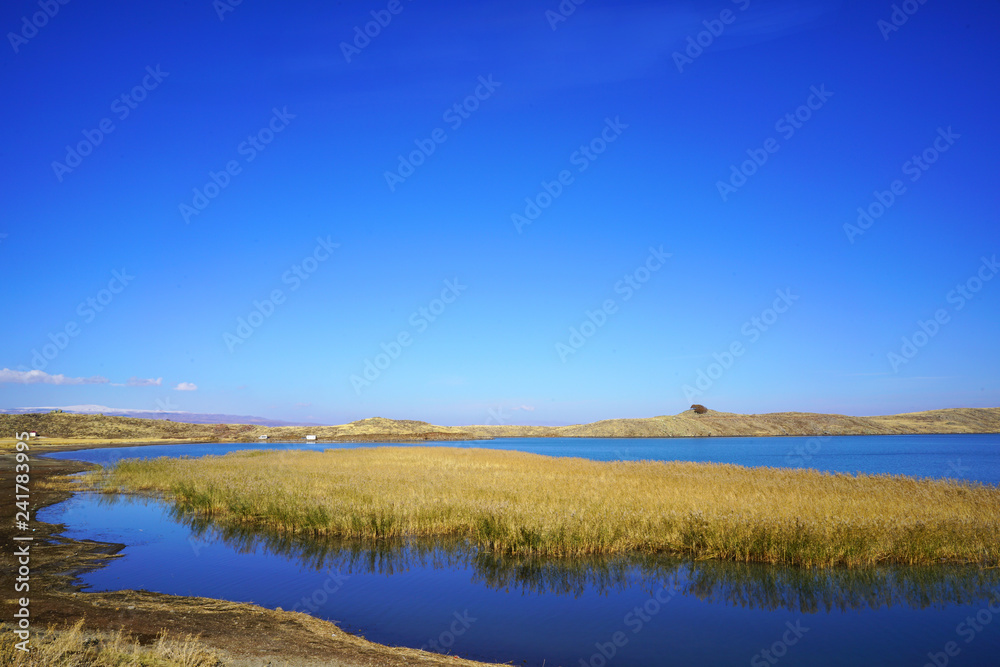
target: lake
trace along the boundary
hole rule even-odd
[[[946,435],[688,438],[613,439],[607,438],[500,438],[492,440],[427,443],[431,446],[473,447],[512,450],[554,456],[580,457],[596,460],[673,460],[730,463],[748,466],[811,468],[831,472],[908,475],[918,477],[948,478],[1000,485],[1000,434],[955,434]],[[49,454],[52,458],[73,459],[105,464],[124,458],[150,458],[162,456],[191,456],[218,455],[233,451],[251,449],[322,449],[369,447],[377,443],[299,443],[213,443],[186,445],[161,445],[96,449]]]
[[[407,542],[377,545],[293,540],[279,535],[225,531],[180,515],[160,501],[83,493],[39,512],[39,521],[66,523],[68,537],[126,544],[122,557],[80,577],[88,590],[143,589],[173,594],[212,597],[306,611],[380,643],[415,647],[487,661],[553,666],[745,664],[757,665],[926,665],[947,658],[952,665],[996,665],[1000,649],[1000,571],[956,566],[820,570],[653,557],[568,559],[529,559],[492,556],[448,542]],[[838,472],[900,473],[929,477],[949,477],[990,484],[1000,483],[1000,435],[846,436],[825,438],[751,438],[624,440],[588,439],[509,439],[446,444],[498,448],[603,460],[671,459],[814,468]],[[96,449],[50,455],[106,463],[125,456],[198,456],[248,448],[326,449],[330,443],[245,445],[215,444]],[[960,652],[951,658],[943,653],[950,641]]]

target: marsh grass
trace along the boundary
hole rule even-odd
[[[82,618],[73,626],[63,629],[50,628],[32,636],[28,653],[16,648],[17,638],[11,629],[4,627],[0,645],[0,664],[14,666],[83,667],[213,667],[223,664],[220,657],[213,651],[204,649],[197,639],[189,635],[182,640],[172,640],[163,632],[155,642],[147,646],[140,645],[135,639],[120,631],[113,633],[89,633],[84,631]]]
[[[971,563],[995,567],[1000,561],[1000,489],[994,486],[898,476],[829,474],[815,471],[681,462],[603,462],[494,450],[429,447],[381,447],[350,450],[247,452],[193,459],[124,460],[104,472],[91,473],[90,482],[105,492],[142,492],[164,495],[181,510],[223,525],[258,528],[302,536],[375,539],[436,536],[464,538],[474,546],[497,553],[556,556],[634,553],[666,553],[698,558],[818,566],[843,565]]]

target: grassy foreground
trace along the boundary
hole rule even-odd
[[[95,633],[83,631],[83,619],[65,630],[48,629],[31,638],[31,653],[17,650],[15,635],[11,629],[4,627],[0,640],[0,664],[13,666],[48,665],[63,667],[122,667],[127,666],[160,667],[215,667],[223,663],[214,652],[204,649],[195,638],[189,636],[180,641],[169,639],[164,632],[151,645],[143,646],[137,640],[122,633]]]
[[[219,522],[320,537],[379,538],[427,536],[459,536],[482,548],[504,553],[560,556],[603,553],[672,553],[698,557],[787,564],[864,566],[879,563],[921,564],[955,562],[1000,565],[1000,489],[993,486],[888,476],[833,475],[814,471],[676,462],[600,462],[494,450],[418,447],[381,447],[349,450],[265,452],[255,451],[193,459],[126,460],[105,471],[91,474],[90,481],[105,492],[153,492],[169,497],[181,509]]]

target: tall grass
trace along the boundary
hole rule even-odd
[[[62,629],[51,628],[32,635],[29,652],[16,649],[17,638],[10,627],[4,627],[0,642],[0,665],[20,666],[77,667],[213,667],[224,664],[218,654],[201,646],[197,639],[189,635],[182,640],[171,640],[162,632],[155,642],[147,646],[140,645],[137,640],[120,631],[112,633],[84,633],[82,618],[73,626]]]
[[[150,492],[171,498],[180,509],[228,526],[258,527],[289,534],[374,539],[420,536],[456,536],[484,549],[509,554],[571,555],[625,553],[663,553],[741,561],[823,566],[957,562],[994,566],[1000,563],[1000,489],[992,486],[896,476],[827,474],[815,471],[677,462],[603,462],[481,449],[383,447],[354,450],[246,452],[196,459],[125,460],[90,479],[105,492]]]

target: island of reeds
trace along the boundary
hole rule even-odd
[[[972,563],[990,567],[1000,565],[1000,488],[990,485],[899,476],[832,474],[815,471],[685,462],[604,462],[493,450],[434,447],[381,447],[311,451],[254,451],[192,459],[125,460],[90,475],[89,483],[107,493],[146,493],[163,496],[181,510],[225,526],[240,526],[303,536],[372,539],[435,537],[460,537],[479,549],[508,554],[558,556],[591,554],[662,553],[698,558],[811,566],[897,564]]]

